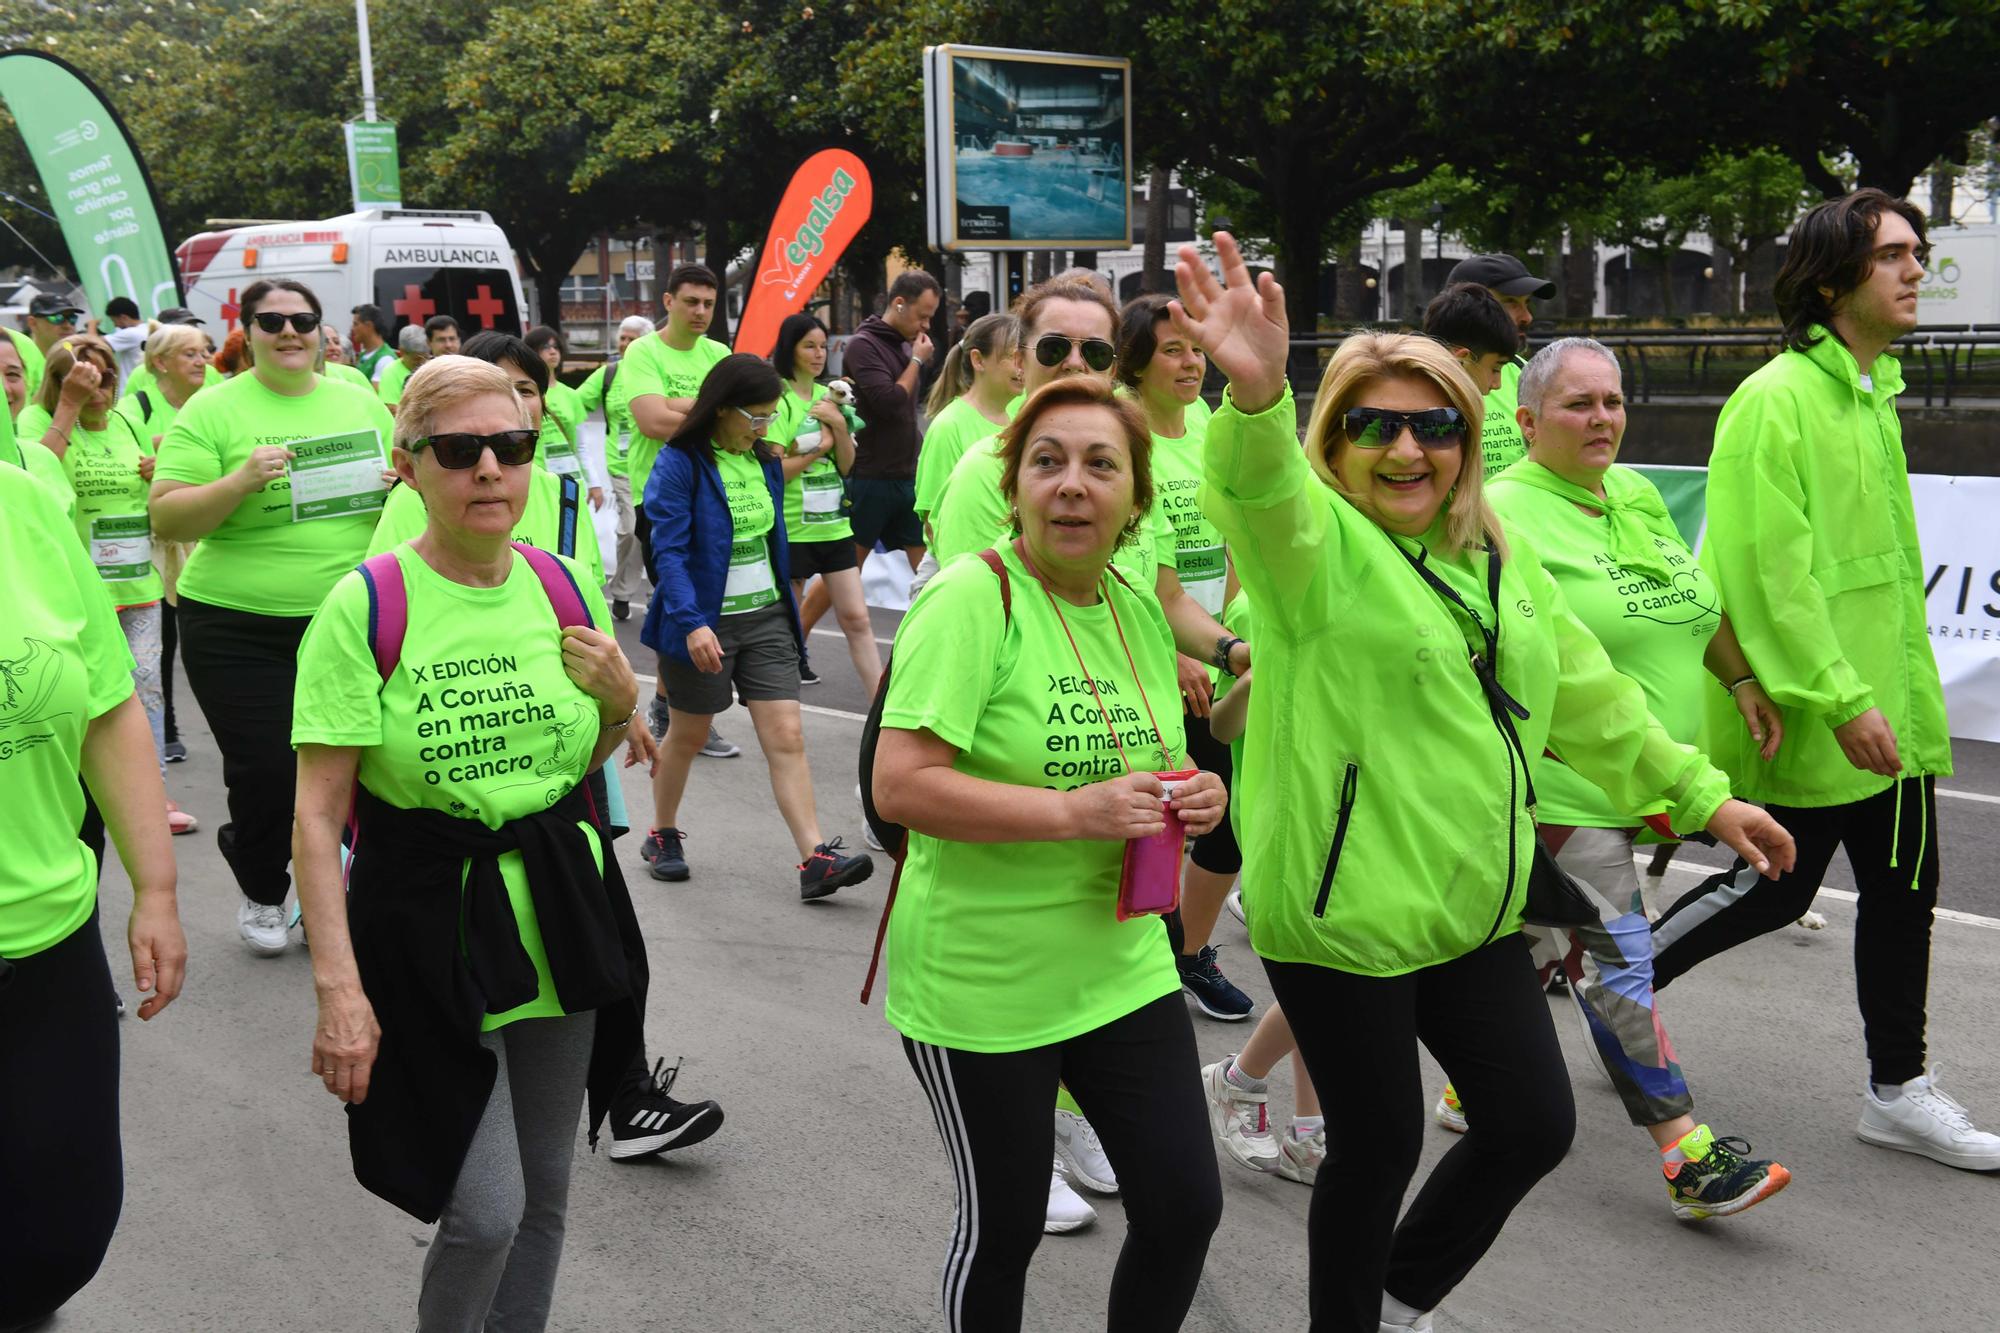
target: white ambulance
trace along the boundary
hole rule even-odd
[[[483,211],[371,209],[321,221],[247,223],[221,227],[189,237],[176,250],[187,306],[204,321],[218,343],[238,324],[238,295],[259,279],[285,277],[304,282],[320,299],[327,319],[345,336],[354,306],[376,304],[390,325],[389,345],[400,328],[442,314],[455,318],[464,338],[489,329],[520,335],[531,325],[514,252],[502,229]]]

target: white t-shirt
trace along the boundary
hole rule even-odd
[[[143,346],[151,330],[142,322],[125,327],[109,329],[102,334],[114,353],[120,370],[121,385],[130,379],[143,363]]]

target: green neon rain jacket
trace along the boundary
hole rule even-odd
[[[1240,812],[1253,947],[1265,959],[1315,964],[1367,975],[1396,975],[1451,960],[1519,928],[1533,828],[1524,778],[1468,660],[1477,633],[1425,584],[1387,534],[1315,475],[1294,435],[1295,407],[1289,393],[1273,409],[1247,417],[1226,402],[1208,426],[1202,503],[1231,545],[1240,578],[1257,608],[1256,680],[1245,745],[1245,769],[1254,773],[1255,805]],[[1618,673],[1528,547],[1511,542],[1499,594],[1501,685],[1529,714],[1515,723],[1530,763],[1539,763],[1546,746],[1629,810],[1666,800],[1677,832],[1703,826],[1728,795],[1726,780],[1696,749],[1673,742],[1649,715],[1640,685]],[[1484,553],[1470,553],[1455,565],[1436,555],[1428,563],[1489,621]]]
[[[1944,697],[1926,631],[1925,578],[1895,400],[1904,385],[1898,361],[1884,353],[1872,366],[1872,392],[1862,389],[1859,369],[1849,350],[1823,328],[1821,340],[1805,352],[1785,351],[1747,378],[1721,409],[1707,484],[1707,533],[1701,560],[1717,582],[1750,666],[1783,713],[1784,740],[1774,761],[1760,760],[1732,704],[1721,694],[1710,700],[1706,735],[1739,796],[1800,808],[1857,802],[1890,787],[1891,780],[1851,766],[1832,729],[1878,706],[1896,734],[1905,777],[1952,773]]]

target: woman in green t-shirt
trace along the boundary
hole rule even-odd
[[[108,344],[91,335],[69,335],[50,348],[36,404],[22,413],[23,431],[59,456],[75,502],[74,529],[114,606],[134,661],[134,687],[155,742],[155,763],[164,766],[164,698],[162,686],[162,589],[147,510],[147,491],[155,466],[154,449],[126,417],[110,410],[118,375],[115,354]],[[197,821],[168,800],[169,824],[174,834],[192,833]],[[86,838],[102,857],[102,831],[93,816]]]
[[[0,1138],[0,1201],[8,1219],[0,1253],[0,1328],[37,1326],[94,1276],[112,1238],[122,1201],[118,1011],[98,918],[97,866],[78,834],[89,790],[115,840],[135,892],[128,933],[141,1019],[155,1016],[180,993],[188,951],[177,916],[175,865],[162,812],[165,795],[133,684],[132,661],[103,588],[56,498],[20,468],[0,463],[0,570],[9,588],[0,605],[0,975],[0,1096],[7,1103]]]
[[[149,335],[144,351],[145,386],[125,392],[112,409],[135,427],[144,447],[155,454],[183,405],[213,377],[219,384],[220,378],[209,363],[209,339],[196,325],[164,324]],[[174,664],[179,643],[177,606],[178,578],[194,548],[192,543],[169,541],[155,536],[154,558],[162,579],[161,624],[161,677],[163,754],[168,763],[184,761],[188,752],[179,737],[173,697]]]
[[[1143,411],[1153,440],[1155,506],[1173,545],[1170,556],[1163,554],[1162,567],[1171,566],[1187,599],[1209,616],[1220,619],[1233,576],[1224,538],[1200,508],[1201,458],[1206,418],[1193,413],[1208,366],[1203,350],[1173,329],[1164,294],[1147,294],[1128,302],[1122,312],[1118,337],[1117,377]],[[1253,1011],[1253,1001],[1223,974],[1210,941],[1223,901],[1243,864],[1231,820],[1193,843],[1181,909],[1168,920],[1185,991],[1206,1016],[1222,1021],[1242,1021]],[[1230,750],[1210,737],[1208,715],[1216,675],[1207,662],[1184,654],[1180,662],[1185,725],[1194,762],[1231,784]]]
[[[1510,541],[1484,499],[1480,457],[1481,397],[1447,349],[1423,336],[1355,334],[1328,363],[1301,449],[1286,371],[1290,348],[1283,293],[1268,272],[1254,281],[1232,236],[1214,236],[1221,282],[1195,246],[1180,247],[1175,323],[1230,380],[1224,402],[1206,426],[1204,507],[1229,540],[1239,575],[1256,604],[1259,645],[1243,768],[1255,787],[1242,830],[1251,935],[1317,1089],[1341,1089],[1325,1102],[1327,1149],[1308,1226],[1314,1323],[1346,1330],[1420,1328],[1496,1239],[1512,1210],[1569,1149],[1575,1113],[1559,1046],[1521,928],[1536,850],[1531,819],[1545,748],[1628,806],[1665,802],[1679,832],[1705,827],[1770,876],[1794,865],[1793,839],[1765,813],[1729,796],[1727,779],[1695,749],[1672,741],[1649,716],[1641,687],[1617,672],[1525,542]],[[1438,1057],[1472,1109],[1468,1134],[1446,1154],[1398,1222],[1423,1142],[1419,1044]]]
[[[995,549],[1007,583],[979,556],[946,566],[901,624],[874,769],[874,804],[884,818],[908,825],[911,836],[889,931],[885,1012],[930,1100],[955,1171],[959,1217],[978,1217],[977,1235],[958,1234],[946,1260],[946,1297],[953,1327],[1019,1328],[1027,1266],[1046,1219],[1039,1167],[1054,1156],[1051,1104],[1063,1084],[1096,1129],[1126,1202],[1128,1233],[1109,1299],[1123,1326],[1178,1329],[1192,1299],[1222,1203],[1190,1024],[1160,922],[1148,914],[1119,919],[1121,864],[1129,841],[1165,833],[1167,808],[1191,834],[1204,834],[1222,818],[1227,797],[1213,774],[1195,773],[1170,794],[1156,775],[1189,767],[1178,722],[1173,638],[1155,597],[1108,571],[1113,551],[1133,537],[1151,506],[1150,441],[1140,414],[1097,376],[1075,376],[1035,393],[1002,436],[1002,488],[1018,536]]]
[[[917,465],[915,510],[925,522],[927,546],[931,540],[929,516],[955,466],[973,442],[990,437],[1009,424],[1011,403],[1024,392],[1025,376],[1020,322],[1013,314],[996,312],[975,319],[946,355],[926,403],[928,420]]]
[[[1601,643],[1614,666],[1644,689],[1649,710],[1673,740],[1694,744],[1701,730],[1704,689],[1727,689],[1769,761],[1783,739],[1780,713],[1750,672],[1713,582],[1682,538],[1655,486],[1637,471],[1615,464],[1627,422],[1620,370],[1612,351],[1591,339],[1566,337],[1540,350],[1520,376],[1517,417],[1528,455],[1488,484],[1493,506],[1511,534],[1531,543],[1573,612]],[[1564,965],[1594,1061],[1611,1081],[1633,1123],[1647,1129],[1663,1154],[1669,1206],[1683,1221],[1738,1213],[1782,1189],[1791,1177],[1781,1164],[1744,1157],[1748,1144],[1718,1137],[1691,1117],[1693,1103],[1653,992],[1653,941],[1633,859],[1634,840],[1663,805],[1626,809],[1566,765],[1545,761],[1538,772],[1537,830],[1560,864],[1591,891],[1600,923],[1571,932],[1532,927],[1538,963]],[[1464,1126],[1468,1112],[1448,1086],[1438,1116],[1450,1129]]]
[[[282,278],[253,282],[240,297],[249,368],[188,400],[161,441],[149,504],[156,537],[200,543],[178,579],[182,665],[222,755],[230,818],[218,831],[218,843],[243,896],[237,915],[239,935],[254,954],[276,957],[288,945],[289,860],[295,769],[288,743],[299,643],[327,591],[363,558],[392,474],[386,470],[392,421],[379,401],[316,373],[321,315],[319,298],[302,283]]]
[[[347,1107],[356,1179],[372,1191],[438,1227],[422,1267],[420,1327],[542,1326],[561,1255],[576,1119],[588,1084],[593,1141],[607,1100],[636,1048],[645,986],[644,949],[602,816],[583,780],[623,743],[638,700],[638,683],[610,631],[609,610],[573,560],[510,543],[526,502],[535,438],[508,376],[487,362],[445,354],[410,376],[395,426],[395,470],[426,502],[423,534],[342,577],[326,597],[302,643],[290,739],[299,752],[295,852],[319,1005],[311,1068]],[[342,828],[350,826],[352,854],[343,873]]]
[[[589,413],[578,391],[563,383],[559,377],[566,349],[561,332],[550,326],[535,326],[522,338],[526,346],[547,368],[548,380],[544,396],[546,409],[543,427],[543,465],[557,474],[576,474],[586,488],[591,511],[601,510],[606,498],[602,486],[591,478],[595,476],[592,451],[583,439],[581,428]]]
[[[785,479],[785,520],[794,593],[800,602],[802,629],[809,634],[815,619],[807,584],[817,574],[847,642],[850,657],[866,696],[872,699],[881,673],[881,661],[856,559],[843,480],[855,457],[855,439],[843,412],[820,381],[827,359],[827,328],[811,314],[797,313],[782,321],[770,361],[787,383],[767,440],[784,451],[779,463]],[[804,675],[804,683],[817,683],[818,675]]]
[[[868,878],[874,867],[869,856],[844,854],[842,840],[822,838],[805,751],[799,701],[803,641],[789,572],[782,478],[777,454],[766,441],[785,386],[768,360],[732,353],[709,369],[686,416],[649,471],[644,493],[659,583],[642,630],[642,642],[657,654],[670,716],[653,784],[656,822],[641,853],[655,879],[681,881],[690,877],[678,820],[692,762],[708,742],[713,716],[740,699],[748,710],[767,762],[774,799],[801,856],[798,882],[801,899],[811,901]]]

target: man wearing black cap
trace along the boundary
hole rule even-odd
[[[38,294],[31,300],[28,317],[28,331],[44,358],[52,346],[63,337],[76,331],[77,317],[82,313],[81,308],[63,298],[50,294]]]
[[[1555,295],[1556,284],[1530,274],[1521,260],[1507,254],[1473,255],[1457,264],[1447,277],[1447,285],[1463,282],[1477,283],[1489,290],[1513,319],[1521,334],[1523,347],[1534,318],[1529,299],[1549,299]],[[1518,356],[1502,366],[1501,386],[1485,395],[1482,446],[1485,478],[1489,479],[1525,455],[1527,446],[1516,421],[1517,389],[1523,362]]]

